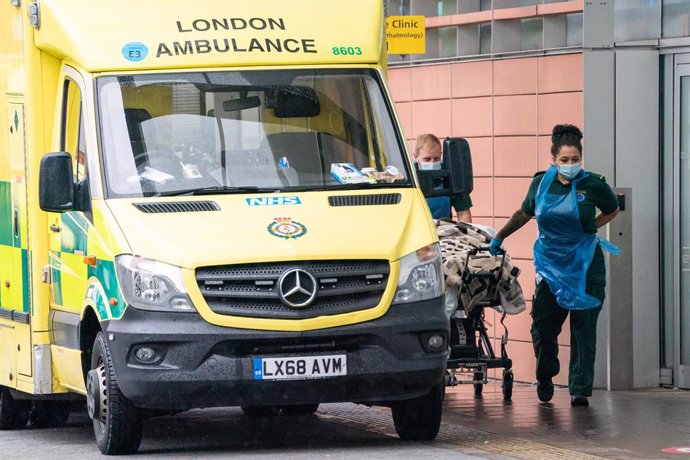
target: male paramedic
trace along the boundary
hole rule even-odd
[[[452,210],[455,210],[457,221],[468,223],[472,222],[471,210],[472,202],[469,193],[464,193],[451,196],[446,196],[427,198],[427,202],[434,219],[452,219]],[[442,166],[442,146],[439,138],[432,134],[423,134],[417,137],[413,158],[421,170],[439,170]]]

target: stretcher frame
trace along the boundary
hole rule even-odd
[[[512,361],[508,356],[506,347],[508,340],[508,329],[504,322],[506,314],[502,314],[500,322],[504,330],[501,340],[500,356],[496,356],[485,323],[485,308],[500,305],[500,296],[497,286],[502,277],[505,258],[505,252],[499,255],[501,262],[499,270],[494,273],[469,273],[469,262],[471,258],[488,251],[488,247],[480,247],[471,250],[467,253],[461,278],[460,293],[465,283],[471,282],[473,278],[482,278],[490,280],[489,291],[486,296],[468,315],[462,305],[458,305],[457,309],[451,317],[450,354],[447,364],[446,381],[446,386],[455,386],[461,384],[474,384],[474,396],[481,397],[484,384],[488,383],[488,369],[503,368],[502,383],[502,393],[505,401],[510,401],[512,397],[513,381]],[[464,332],[465,343],[460,343],[460,332]],[[470,374],[473,378],[462,378]]]

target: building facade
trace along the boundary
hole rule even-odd
[[[584,129],[584,167],[604,175],[626,203],[623,212],[602,234],[623,249],[622,256],[610,256],[607,299],[599,323],[596,386],[613,389],[655,387],[661,384],[690,388],[690,223],[690,139],[690,0],[563,1],[555,0],[387,0],[387,15],[422,15],[426,17],[426,55],[389,55],[389,82],[403,129],[411,149],[416,136],[426,132],[467,138],[471,146],[474,172],[473,213],[475,222],[500,228],[520,205],[534,173],[550,166],[550,131],[556,123],[573,123]],[[513,360],[517,380],[533,382],[535,361],[530,340],[530,316],[525,313],[507,319],[510,332],[509,352]],[[521,282],[528,300],[535,293],[531,247],[537,235],[534,220],[506,241],[506,248],[522,270]],[[567,383],[569,336],[567,323],[560,338],[562,367],[556,383]],[[499,318],[487,311],[487,319],[497,342],[501,337]]]

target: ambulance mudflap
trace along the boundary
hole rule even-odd
[[[343,354],[338,355],[307,356],[297,357],[267,357],[263,358],[259,357],[253,358],[254,380],[280,380],[313,379],[335,377],[343,376],[347,375],[347,357]]]

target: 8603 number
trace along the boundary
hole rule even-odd
[[[337,56],[347,56],[362,55],[362,51],[360,47],[332,47],[332,53]]]

